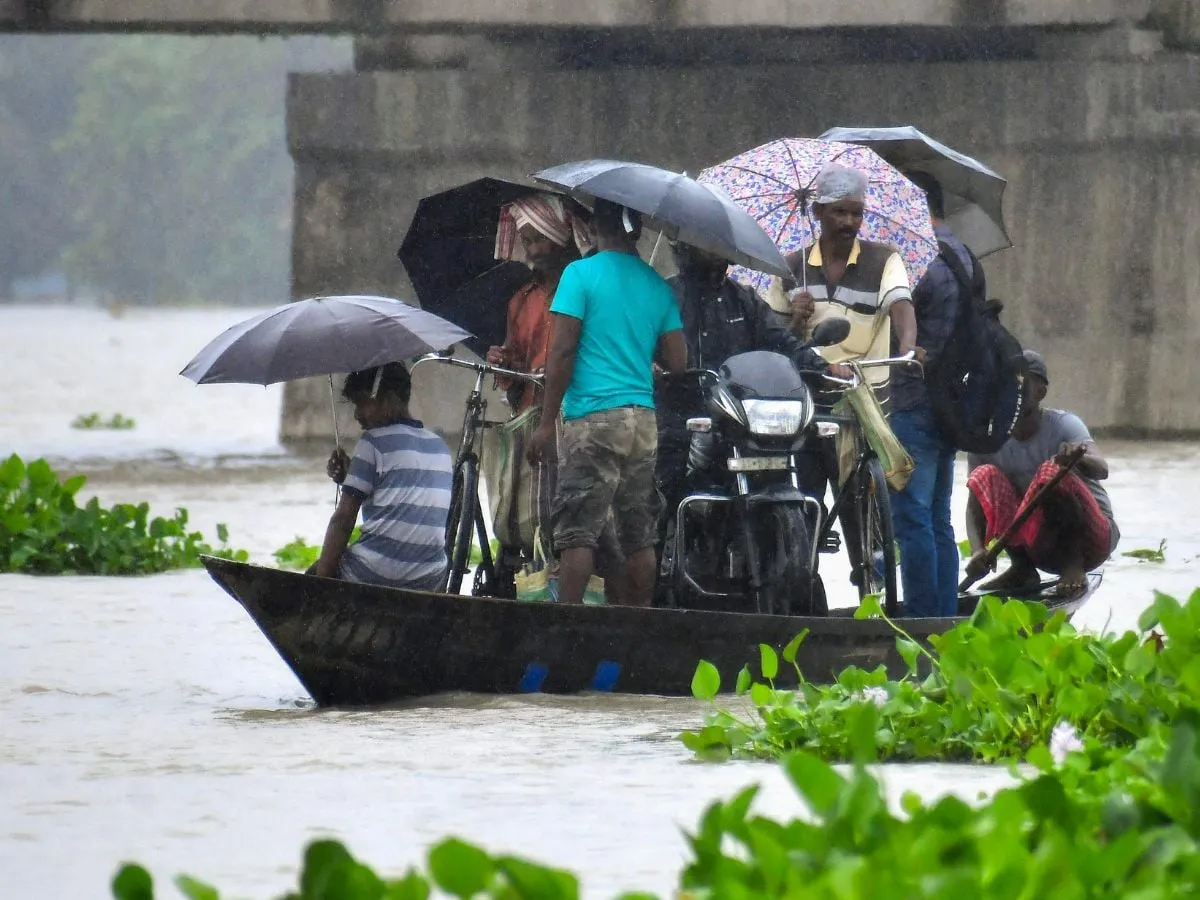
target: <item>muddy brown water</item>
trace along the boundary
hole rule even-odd
[[[680,829],[693,827],[705,805],[754,782],[764,786],[756,808],[779,816],[802,808],[775,767],[759,764],[696,765],[674,736],[700,721],[704,707],[688,699],[448,695],[382,711],[314,710],[302,688],[244,612],[199,570],[141,578],[0,576],[0,863],[9,897],[101,898],[119,861],[132,858],[149,865],[170,898],[167,878],[183,870],[215,883],[228,897],[267,898],[291,886],[303,844],[318,835],[338,836],[366,861],[391,874],[421,860],[431,842],[450,832],[499,851],[515,851],[578,871],[589,899],[636,887],[669,894],[687,852]],[[0,308],[0,354],[10,378],[0,405],[0,451],[50,457],[61,469],[85,472],[103,502],[146,500],[160,514],[182,505],[209,535],[218,521],[261,563],[296,534],[316,543],[331,509],[332,493],[320,460],[291,458],[278,444],[279,387],[196,386],[175,374],[208,339],[252,310],[131,311],[119,319],[96,310]],[[1200,527],[1193,512],[1200,504],[1200,444],[1101,442],[1112,463],[1110,490],[1124,537],[1118,552],[1169,541],[1164,565],[1116,556],[1105,569],[1104,588],[1074,619],[1081,628],[1130,628],[1156,588],[1184,595],[1199,584]],[[986,767],[899,764],[882,770],[891,800],[910,789],[930,797],[950,790],[969,798],[1006,782],[1005,771]],[[127,432],[74,431],[70,420],[89,412],[130,415],[138,426]],[[851,601],[843,563],[826,569],[835,603]],[[961,524],[964,495],[960,468],[955,521]]]

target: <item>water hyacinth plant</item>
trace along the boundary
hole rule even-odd
[[[107,419],[103,418],[99,412],[78,415],[71,423],[71,428],[81,430],[130,430],[136,427],[135,420],[120,413],[116,413]]]
[[[105,509],[95,497],[80,507],[75,498],[87,480],[81,475],[63,479],[43,458],[26,463],[16,453],[0,464],[0,573],[134,575],[199,566],[202,553],[245,561],[249,553],[228,546],[228,531],[222,523],[217,526],[217,546],[209,545],[199,531],[188,530],[188,510],[179,507],[172,518],[150,517],[148,504],[118,504]]]
[[[928,650],[887,619],[897,633],[897,646],[909,669],[904,679],[889,680],[884,669],[847,668],[832,685],[813,685],[796,669],[801,684],[797,692],[774,689],[780,659],[771,646],[760,647],[760,681],[745,666],[737,677],[735,693],[749,701],[743,714],[715,707],[699,731],[683,733],[682,741],[699,756],[776,758],[800,748],[830,760],[849,760],[849,726],[861,707],[868,705],[880,711],[876,739],[881,760],[1018,761],[1034,750],[1048,750],[1055,735],[1057,747],[1073,746],[1070,735],[1083,742],[1090,738],[1115,747],[1130,747],[1162,726],[1170,726],[1182,711],[1200,709],[1200,593],[1197,589],[1185,604],[1160,593],[1139,622],[1140,632],[1097,635],[1075,631],[1062,613],[1050,615],[1042,604],[985,598],[970,619],[941,635],[931,636]],[[721,677],[710,664],[702,661],[693,680],[693,694],[711,702],[720,690]],[[782,650],[783,661],[794,666],[803,633]],[[884,616],[876,600],[867,600],[859,616]]]
[[[1189,713],[1164,735],[1161,748],[1146,748],[1144,741],[1128,753],[1098,747],[1070,755],[1061,767],[1044,760],[1033,776],[975,806],[951,795],[928,804],[910,792],[901,799],[902,815],[891,812],[879,781],[864,767],[875,755],[874,733],[880,714],[873,703],[860,704],[852,732],[853,768],[845,774],[807,751],[786,754],[782,767],[810,814],[784,823],[750,812],[758,788],[749,788],[728,801],[711,804],[687,839],[692,855],[681,874],[677,900],[800,898],[819,900],[1015,900],[1050,897],[1090,900],[1190,898],[1200,891],[1200,718]],[[511,856],[496,857],[452,837],[431,849],[426,871],[410,870],[391,881],[352,857],[339,842],[317,841],[307,848],[298,888],[279,900],[426,900],[431,897],[492,898],[499,900],[579,900],[579,881],[570,873]],[[152,877],[138,865],[122,866],[112,884],[115,900],[154,900]],[[174,883],[189,900],[220,900],[218,890],[187,875]],[[618,900],[655,900],[656,894],[627,892]]]

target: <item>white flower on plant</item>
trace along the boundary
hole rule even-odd
[[[855,700],[872,703],[878,707],[884,706],[889,699],[888,693],[883,687],[877,686],[869,686],[858,692],[854,696]]]
[[[1049,741],[1049,751],[1056,765],[1061,765],[1069,753],[1083,750],[1084,746],[1082,740],[1073,725],[1066,721],[1060,721],[1052,730]]]

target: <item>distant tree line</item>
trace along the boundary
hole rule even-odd
[[[168,304],[181,302],[280,303],[288,294],[292,169],[285,142],[286,73],[290,70],[344,67],[351,57],[348,42],[325,39],[277,39],[138,36],[0,37],[0,299],[10,297],[15,279],[60,272],[73,283],[127,302]]]

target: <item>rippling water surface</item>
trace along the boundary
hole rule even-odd
[[[316,835],[338,835],[366,860],[391,873],[421,859],[429,843],[448,832],[578,870],[589,898],[637,887],[669,893],[686,852],[679,828],[693,826],[705,804],[755,781],[764,785],[758,808],[784,816],[800,807],[776,769],[760,764],[695,765],[673,736],[698,722],[703,708],[692,700],[601,696],[561,698],[448,695],[394,709],[364,712],[318,711],[247,615],[201,572],[190,571],[142,578],[0,576],[0,867],[6,874],[5,897],[102,898],[118,861],[133,858],[148,864],[161,881],[182,870],[214,882],[232,897],[271,898],[292,884],[302,845]],[[62,468],[89,473],[88,490],[107,502],[147,500],[159,514],[183,505],[206,533],[221,521],[258,562],[297,534],[317,543],[331,509],[332,494],[320,460],[290,458],[277,443],[279,387],[196,386],[175,374],[210,337],[251,313],[243,310],[134,311],[119,319],[94,310],[0,308],[0,354],[11,377],[0,401],[0,450],[49,456]],[[1124,537],[1118,552],[1169,540],[1165,565],[1117,557],[1107,566],[1103,591],[1076,616],[1076,625],[1129,628],[1155,588],[1184,594],[1197,585],[1200,445],[1101,442],[1114,470],[1109,486]],[[969,797],[1005,782],[1003,770],[907,764],[884,769],[890,797],[912,788],[928,796],[950,790]],[[85,432],[69,428],[76,414],[131,415],[138,427],[128,432]],[[829,572],[835,595],[848,602],[843,566]],[[961,524],[964,499],[961,470],[955,521]]]

